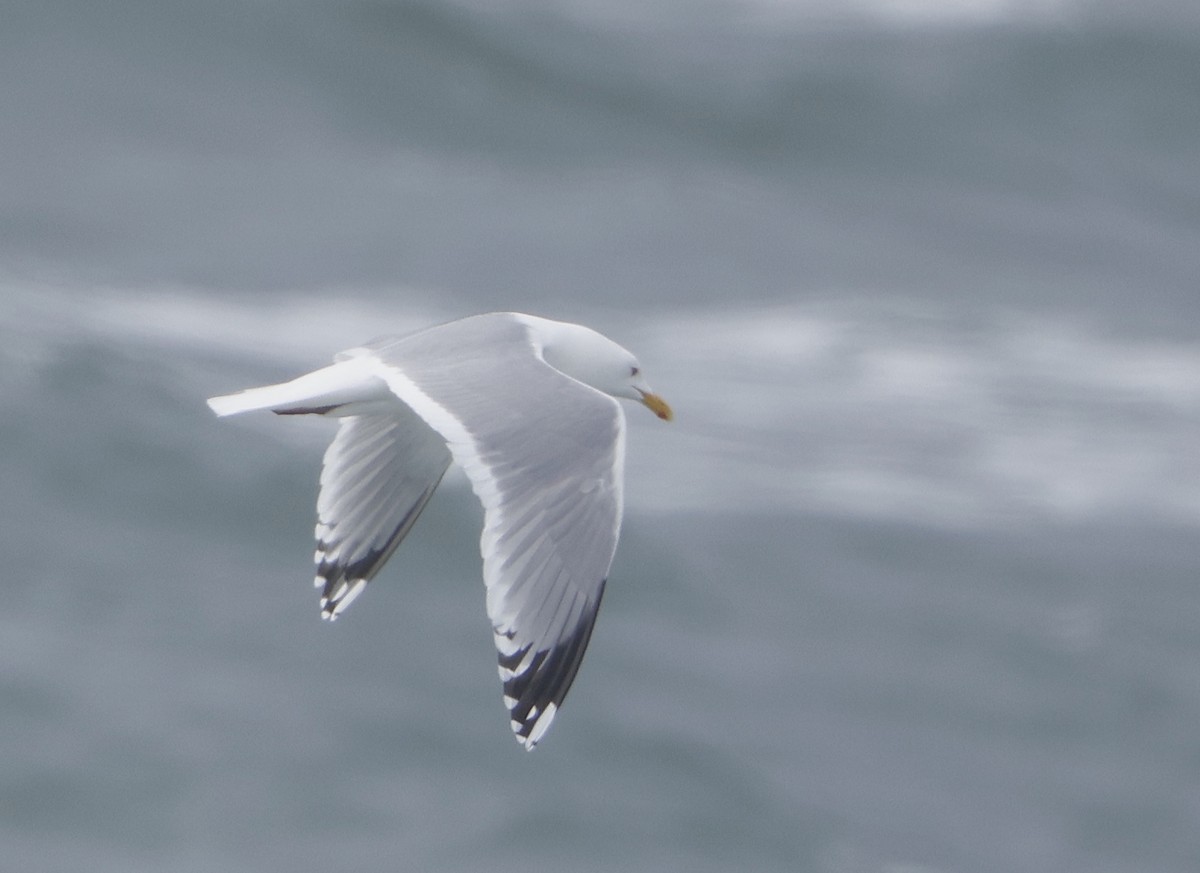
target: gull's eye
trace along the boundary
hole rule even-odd
[[[631,366],[630,376],[637,376],[640,371],[638,366]]]

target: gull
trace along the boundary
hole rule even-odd
[[[249,389],[206,401],[218,417],[266,409],[280,415],[314,414],[339,419],[338,431],[324,455],[317,504],[315,578],[323,618],[334,621],[362,592],[407,535],[452,461],[464,471],[484,510],[481,548],[487,613],[492,625],[504,700],[516,739],[530,751],[543,738],[574,680],[591,635],[617,544],[623,509],[625,417],[617,398],[639,401],[664,421],[673,418],[669,405],[649,388],[635,355],[588,327],[505,311],[478,315],[434,326],[400,337],[385,337],[338,354],[333,364],[284,383]]]

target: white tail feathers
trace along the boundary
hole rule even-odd
[[[251,411],[270,410],[278,413],[301,412],[325,412],[351,404],[393,399],[384,382],[372,372],[368,363],[359,357],[339,362],[285,383],[247,389],[234,394],[209,398],[207,403],[218,416],[227,416]]]
[[[279,393],[280,389],[286,388],[286,384],[247,389],[234,394],[209,398],[206,402],[216,415],[223,417],[250,411],[273,409],[288,401]]]

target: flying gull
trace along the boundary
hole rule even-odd
[[[401,337],[387,337],[336,355],[334,364],[289,381],[207,400],[218,417],[266,409],[281,415],[314,414],[339,418],[339,429],[324,456],[317,505],[315,580],[323,618],[335,620],[364,589],[411,529],[452,460],[464,470],[485,511],[481,543],[487,612],[493,627],[505,702],[517,740],[531,750],[545,734],[573,681],[590,638],[617,543],[622,514],[625,419],[616,397],[640,401],[664,421],[672,418],[671,408],[646,383],[635,355],[588,327],[517,313],[489,313],[446,323]]]

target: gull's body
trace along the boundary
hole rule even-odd
[[[400,338],[388,338],[338,354],[334,364],[288,382],[208,400],[218,416],[263,409],[282,414],[318,414],[340,418],[340,427],[324,458],[317,509],[316,577],[323,617],[335,619],[359,594],[407,534],[453,460],[464,470],[486,511],[481,542],[483,573],[505,699],[518,740],[531,749],[545,733],[573,680],[590,637],[617,542],[622,513],[625,420],[616,396],[638,400],[666,420],[671,410],[643,381],[635,356],[589,328],[515,313],[491,313],[444,324]]]

